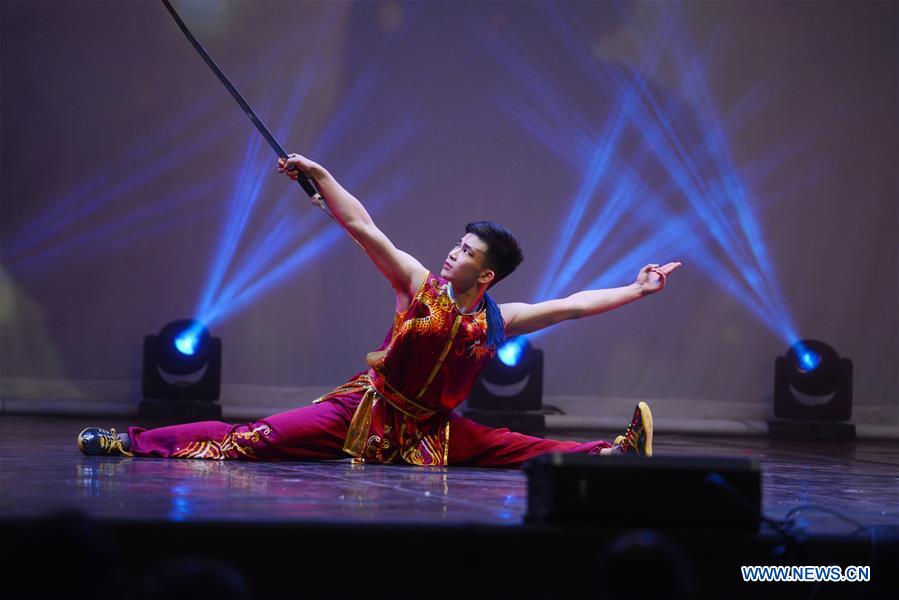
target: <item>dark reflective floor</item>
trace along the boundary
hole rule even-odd
[[[325,462],[259,462],[110,458],[90,458],[79,455],[74,438],[83,426],[102,425],[124,430],[124,422],[0,416],[0,518],[38,517],[66,509],[76,509],[98,519],[155,521],[323,521],[397,523],[465,523],[518,525],[526,510],[526,477],[521,471],[501,469],[451,468],[421,468],[387,465],[355,465],[347,461]],[[778,441],[765,438],[659,435],[654,448],[658,455],[752,456],[761,459],[763,478],[763,510],[767,516],[780,519],[794,506],[813,505],[826,510],[806,509],[799,516],[811,533],[848,533],[855,528],[845,518],[866,525],[899,525],[899,444],[887,441],[859,441],[845,445]],[[590,439],[578,436],[558,436],[564,439]]]

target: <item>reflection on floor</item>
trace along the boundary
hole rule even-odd
[[[606,557],[628,539],[623,531],[589,530],[581,527],[564,530],[522,524],[527,509],[526,474],[519,470],[355,464],[348,460],[330,462],[228,462],[172,459],[82,457],[74,444],[82,427],[95,425],[125,429],[126,422],[0,416],[0,523],[6,540],[1,561],[17,573],[39,553],[53,577],[26,581],[25,589],[53,594],[91,584],[85,565],[107,562],[106,581],[158,577],[164,557],[189,555],[215,559],[212,568],[245,577],[252,595],[232,597],[269,597],[272,592],[292,595],[291,578],[272,580],[272,570],[290,570],[301,564],[309,576],[345,578],[329,597],[418,597],[435,575],[455,563],[469,579],[441,579],[431,597],[604,597],[598,590],[617,576],[623,581],[632,575]],[[792,584],[790,589],[804,597],[876,597],[898,573],[882,566],[899,557],[899,444],[873,440],[842,444],[779,441],[765,438],[657,435],[655,454],[680,456],[756,456],[762,464],[763,513],[780,520],[794,507],[808,506],[797,514],[799,524],[812,542],[785,541],[763,531],[757,537],[710,531],[662,532],[649,538],[657,555],[639,555],[637,576],[660,572],[657,588],[641,583],[643,595],[678,584],[662,577],[668,571],[653,571],[653,559],[682,561],[695,591],[679,597],[720,597],[725,591],[747,592],[738,568],[746,564],[873,565],[872,585],[831,584],[815,592],[815,584]],[[372,591],[364,579],[345,579],[360,562],[403,570],[401,576],[410,586],[400,592],[389,585]],[[597,510],[613,510],[627,495],[610,489],[609,504]],[[558,436],[560,439],[607,439],[610,435]],[[468,585],[477,572],[477,594]]]

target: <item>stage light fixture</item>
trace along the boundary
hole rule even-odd
[[[533,348],[527,337],[521,336],[509,339],[498,351],[470,392],[464,416],[482,424],[494,427],[506,427],[524,433],[539,435],[545,430],[545,419],[542,410],[543,368],[543,350]]]
[[[769,422],[769,432],[779,436],[830,439],[853,439],[855,434],[854,425],[845,422],[851,418],[852,406],[852,378],[853,368],[851,360],[840,357],[832,347],[818,340],[804,339],[793,344],[784,356],[777,357],[775,364],[774,408],[775,420]]]
[[[526,337],[520,336],[507,341],[497,352],[497,356],[502,363],[508,367],[516,367],[520,361],[525,348],[530,345]]]
[[[193,319],[184,319],[167,323],[157,335],[148,335],[144,338],[143,351],[142,401],[140,405],[141,417],[171,420],[221,419],[221,408],[216,402],[220,395],[221,361],[222,344],[219,338],[212,337],[205,325]]]

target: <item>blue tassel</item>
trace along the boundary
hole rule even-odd
[[[502,346],[505,341],[504,324],[499,306],[495,302],[489,295],[485,293],[486,313],[488,329],[487,334],[487,346],[495,351]]]

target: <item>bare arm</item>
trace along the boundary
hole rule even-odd
[[[351,194],[322,166],[299,155],[291,154],[287,161],[279,159],[278,170],[296,180],[297,171],[302,172],[312,179],[325,199],[331,212],[351,237],[360,244],[379,270],[385,275],[397,293],[398,307],[413,297],[427,270],[414,257],[396,248],[389,238],[377,227],[360,201]]]
[[[622,287],[578,292],[567,297],[534,304],[520,303],[510,303],[499,305],[506,325],[506,333],[508,337],[530,333],[556,324],[566,320],[577,319],[599,314],[630,303],[644,296],[660,291],[664,286],[668,274],[681,266],[681,262],[673,262],[661,267],[656,264],[646,265],[640,272],[634,284]]]

